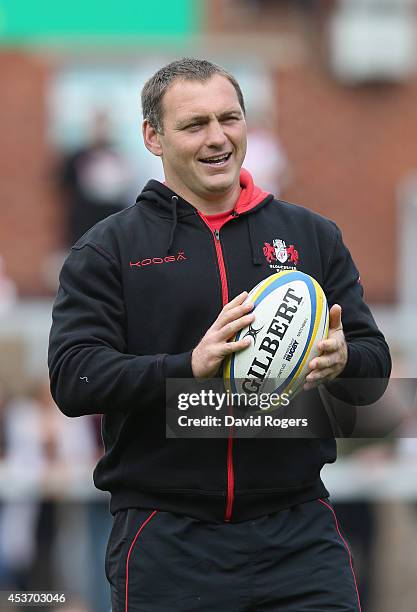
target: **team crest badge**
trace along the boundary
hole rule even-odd
[[[284,240],[274,239],[272,245],[268,242],[264,242],[263,253],[267,261],[272,269],[293,269],[296,267],[299,260],[299,254],[294,245],[292,244],[287,247]]]
[[[276,239],[274,240],[273,241],[273,246],[275,254],[276,260],[278,260],[282,264],[286,262],[288,258],[288,255],[286,245],[284,241],[282,240]]]

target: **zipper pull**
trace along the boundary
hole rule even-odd
[[[219,241],[220,239],[220,234],[218,229],[215,229],[214,232],[213,232],[216,239],[217,240]]]

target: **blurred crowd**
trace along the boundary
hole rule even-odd
[[[0,369],[0,590],[53,590],[67,593],[71,612],[108,612],[110,608],[109,590],[104,571],[105,552],[112,521],[108,508],[108,498],[95,490],[92,483],[92,470],[103,452],[100,415],[70,419],[60,414],[51,397],[47,380],[41,377],[18,388],[10,383]],[[350,499],[348,495],[334,501],[342,530],[353,550],[364,611],[377,612],[414,612],[417,605],[415,578],[417,574],[417,497],[414,486],[410,486],[410,493],[390,500],[377,499],[369,490]],[[62,248],[63,254],[90,227],[107,216],[123,209],[134,201],[135,181],[131,162],[116,144],[109,116],[99,108],[91,116],[87,137],[74,148],[62,151],[53,173],[64,224]],[[383,440],[339,440],[339,456],[363,470],[372,470],[378,483],[378,473],[391,465],[408,467],[417,465],[417,418],[404,407],[408,417],[401,420],[402,431]],[[248,136],[248,152],[245,164],[258,184],[277,195],[283,194],[294,179],[293,169],[278,135],[258,119],[258,123],[252,121]],[[19,302],[17,289],[4,266],[0,255],[0,320],[8,315]],[[387,413],[398,399],[387,396]],[[57,257],[53,278],[56,285],[58,268],[62,258]],[[397,372],[397,376],[416,376],[412,370]],[[8,354],[1,356],[7,362]]]
[[[54,590],[64,592],[74,612],[102,612],[109,609],[109,595],[104,573],[104,557],[111,521],[106,496],[95,495],[91,481],[91,473],[95,463],[102,453],[102,446],[99,417],[86,417],[70,420],[60,413],[52,400],[46,380],[36,381],[27,394],[8,397],[3,384],[0,388],[0,490],[0,590]]]
[[[70,419],[60,413],[52,399],[47,379],[38,379],[31,383],[18,384],[10,391],[6,380],[2,380],[0,367],[0,590],[55,590],[67,593],[71,612],[107,612],[110,607],[109,591],[104,572],[105,551],[112,521],[106,496],[95,492],[92,483],[92,471],[103,450],[99,415]],[[77,147],[62,151],[53,172],[64,224],[62,252],[51,254],[52,268],[49,272],[55,285],[62,260],[69,247],[91,227],[102,219],[132,204],[133,171],[129,160],[118,147],[109,114],[96,108],[90,117],[90,125],[85,138]],[[278,139],[260,122],[253,125],[248,135],[248,152],[245,166],[250,170],[258,184],[278,195],[288,182],[290,173],[286,156]],[[11,312],[18,302],[17,291],[0,259],[0,318]]]
[[[2,381],[0,391],[0,590],[47,590],[64,592],[71,604],[67,609],[73,612],[109,612],[109,592],[104,571],[105,550],[112,522],[107,497],[94,490],[91,480],[93,467],[103,452],[99,415],[70,419],[61,414],[52,400],[47,380],[38,380],[23,393],[7,393],[7,381]],[[375,499],[371,491],[335,499],[335,507],[343,535],[353,551],[364,611],[387,612],[401,590],[402,612],[413,612],[415,600],[415,577],[417,570],[417,501],[410,482],[410,499],[401,494],[394,500]],[[384,439],[344,439],[338,441],[340,457],[363,472],[370,471],[378,484],[378,476],[392,464],[407,469],[412,465],[417,466],[416,414],[406,406],[394,407],[400,395],[391,391],[386,399],[388,408],[398,411],[400,427]],[[406,401],[415,402],[415,384],[411,378]]]

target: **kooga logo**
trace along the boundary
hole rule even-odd
[[[179,251],[177,255],[169,255],[162,258],[162,257],[145,258],[145,259],[134,262],[130,261],[130,268],[141,268],[150,265],[158,264],[171,263],[179,261],[183,261],[187,259],[183,251]]]

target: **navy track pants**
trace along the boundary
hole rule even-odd
[[[105,565],[107,578],[110,582],[112,598],[112,612],[355,612],[361,611],[351,553],[339,525],[331,503],[325,498],[297,505],[285,510],[240,523],[207,523],[187,516],[149,509],[129,509],[116,512],[108,544]]]

